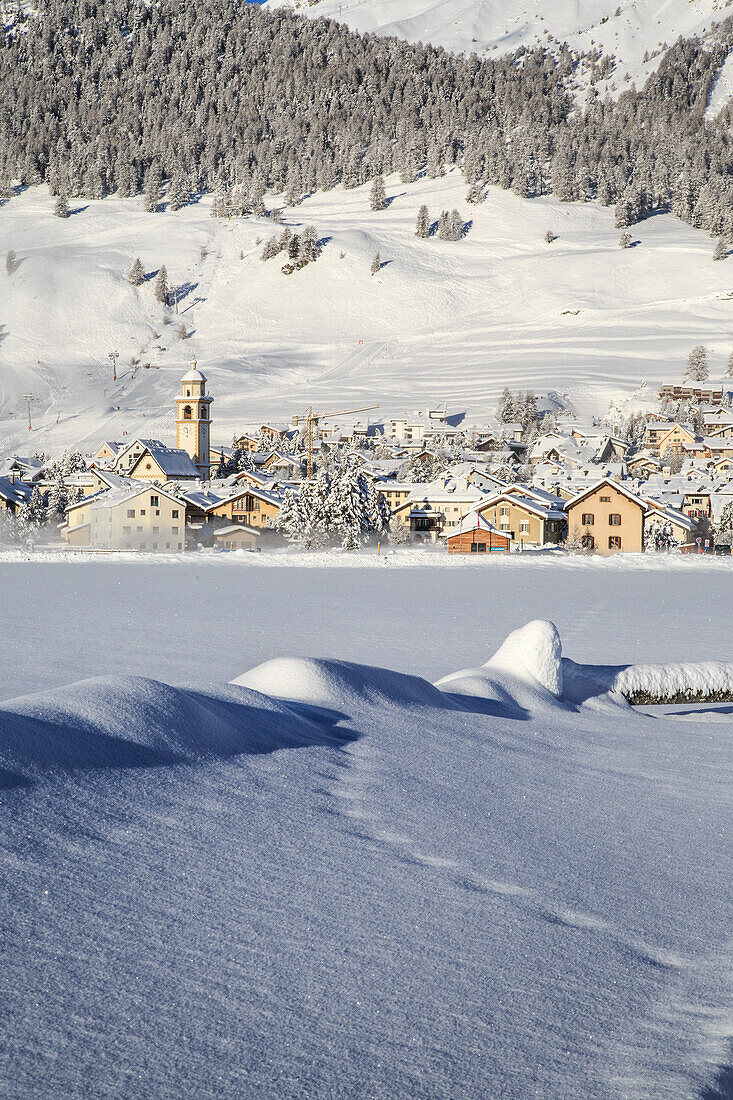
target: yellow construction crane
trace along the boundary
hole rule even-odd
[[[314,468],[313,452],[314,448],[314,431],[319,421],[336,416],[378,409],[380,405],[374,405],[352,409],[340,410],[324,413],[314,413],[311,405],[306,414],[293,416],[292,421],[293,425],[305,420],[307,433],[306,439],[307,443],[307,478],[312,479]]]

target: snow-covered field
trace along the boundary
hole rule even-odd
[[[174,442],[173,398],[183,366],[196,354],[215,394],[213,440],[229,444],[234,431],[259,418],[282,418],[311,404],[323,410],[380,404],[379,416],[444,400],[451,410],[491,414],[503,386],[564,394],[582,413],[605,412],[611,399],[682,374],[690,347],[701,342],[710,347],[712,372],[720,372],[733,346],[730,261],[714,263],[710,238],[668,216],[654,217],[633,228],[636,246],[622,251],[612,211],[597,206],[525,200],[493,188],[485,205],[465,204],[466,183],[456,174],[408,185],[389,179],[390,207],[378,214],[369,210],[369,187],[314,195],[284,217],[293,227],[313,223],[326,243],[319,262],[287,277],[279,260],[260,262],[261,243],[277,228],[264,218],[221,222],[210,217],[208,198],[176,213],[147,214],[140,199],[80,203],[68,221],[56,219],[46,188],[31,189],[0,208],[0,255],[13,248],[21,264],[11,276],[0,270],[0,454],[63,447],[137,435]],[[183,287],[180,314],[165,327],[150,282],[135,290],[125,278],[137,254],[150,273],[165,263],[172,284]],[[457,207],[471,224],[465,240],[451,243],[414,237],[415,214],[423,202],[436,220],[441,210]],[[27,433],[25,393],[33,393],[33,433]],[[368,267],[377,250],[385,266],[372,278]],[[116,385],[107,355],[120,352]],[[176,333],[182,320],[193,334],[184,341]],[[558,236],[551,246],[543,240],[548,227]]]
[[[4,562],[0,567],[0,909],[2,969],[0,1091],[4,1097],[369,1097],[718,1098],[729,1096],[733,993],[729,815],[732,724],[704,707],[680,720],[644,715],[601,695],[577,706],[560,700],[559,644],[549,627],[537,625],[511,642],[492,665],[481,667],[512,630],[538,618],[555,620],[566,656],[583,663],[731,660],[729,572],[699,561],[676,570],[574,560],[547,567],[528,555],[494,568],[274,568],[233,556],[205,560],[192,555],[170,562]]]

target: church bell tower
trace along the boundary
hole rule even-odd
[[[210,408],[213,398],[206,395],[206,379],[193,359],[190,369],[181,380],[180,393],[176,395],[176,446],[186,451],[200,472],[202,479],[208,480],[210,471]]]

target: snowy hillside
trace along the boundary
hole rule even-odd
[[[284,0],[286,5],[311,18],[328,17],[344,23],[358,31],[393,36],[412,42],[429,42],[454,52],[477,53],[482,56],[499,56],[522,47],[545,46],[566,42],[577,53],[597,52],[615,61],[614,75],[599,85],[599,92],[617,92],[633,80],[639,86],[659,62],[663,48],[675,42],[679,36],[704,36],[713,25],[731,14],[730,0],[609,0],[409,0]],[[267,0],[266,6],[280,6],[281,0]]]
[[[605,412],[612,398],[681,374],[690,348],[701,342],[710,347],[713,373],[721,369],[733,346],[732,261],[713,263],[711,238],[664,214],[633,226],[634,247],[620,250],[612,209],[540,199],[529,201],[492,187],[483,206],[465,203],[466,182],[457,174],[407,185],[388,178],[389,209],[371,212],[368,187],[316,194],[283,214],[286,225],[315,224],[323,244],[319,261],[291,275],[282,274],[282,258],[261,262],[262,243],[281,228],[266,219],[213,220],[208,197],[175,213],[147,214],[140,199],[74,202],[69,220],[54,218],[46,187],[31,188],[0,209],[0,255],[13,248],[20,264],[11,275],[0,269],[0,452],[50,449],[138,434],[170,440],[174,431],[172,401],[183,366],[196,355],[215,395],[213,440],[226,443],[245,422],[304,410],[309,404],[326,409],[379,403],[380,415],[445,400],[451,410],[480,415],[491,412],[503,386],[558,392],[582,412]],[[135,290],[125,277],[137,255],[150,275],[165,263],[171,283],[181,287],[179,313],[166,327],[150,281]],[[425,202],[434,221],[442,209],[458,208],[469,226],[463,241],[420,240],[414,234],[417,210]],[[24,394],[31,393],[34,431],[28,440]],[[119,350],[118,382],[114,385],[108,353]],[[384,264],[378,276],[370,276],[370,262],[378,250]],[[182,321],[191,335],[183,341],[177,332]],[[543,240],[549,228],[558,236],[550,246]]]
[[[0,962],[2,969],[0,1091],[8,1100],[301,1098],[316,1097],[543,1100],[710,1100],[729,1096],[731,965],[729,806],[731,747],[730,705],[642,714],[603,693],[570,703],[559,660],[731,659],[719,568],[688,562],[684,638],[665,571],[579,560],[553,566],[553,583],[529,561],[447,572],[427,602],[424,569],[332,570],[327,611],[314,572],[191,561],[179,563],[7,565],[0,575],[5,631],[0,632]],[[184,589],[195,593],[208,663],[192,662],[191,630],[172,631]],[[560,633],[539,622],[501,642],[539,608],[559,611]],[[143,599],[155,612],[146,619],[130,612]],[[397,672],[381,668],[394,654]]]

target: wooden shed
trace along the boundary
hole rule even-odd
[[[450,553],[472,553],[509,552],[511,545],[511,534],[499,531],[480,514],[476,512],[472,512],[461,518],[458,528],[445,538]]]

